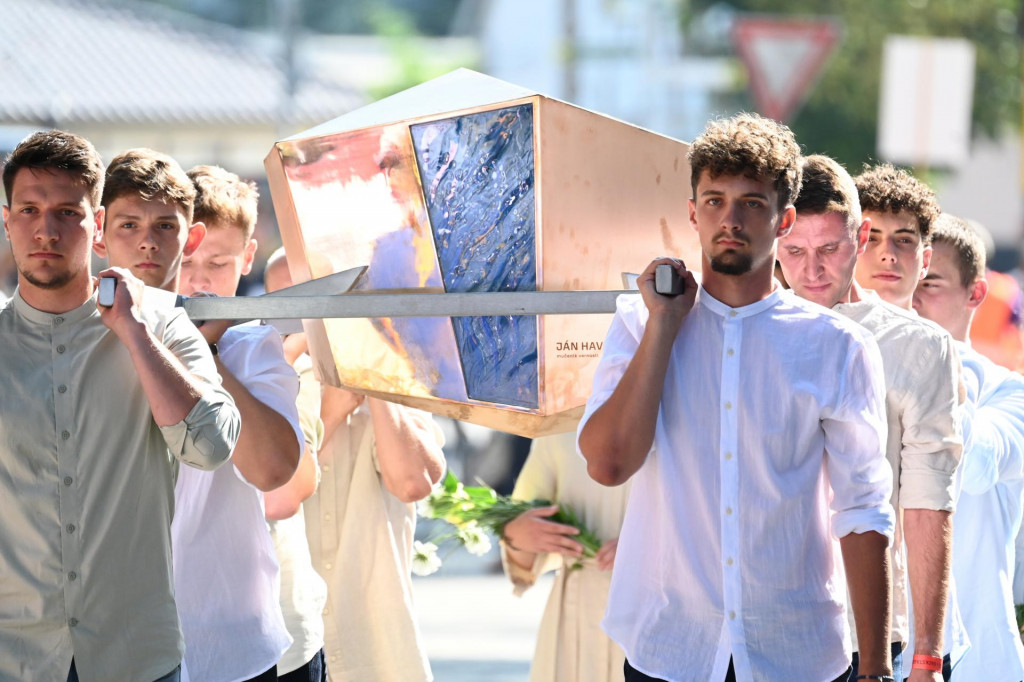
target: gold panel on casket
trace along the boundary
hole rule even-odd
[[[292,277],[296,283],[360,265],[369,266],[358,290],[438,291],[587,290],[622,288],[621,272],[642,270],[654,256],[674,255],[699,264],[699,244],[688,222],[689,173],[686,144],[468,70],[460,70],[375,103],[276,144],[265,163]],[[329,319],[304,321],[318,375],[323,381],[439,414],[530,437],[573,429],[587,397],[611,315],[551,315],[462,318]]]

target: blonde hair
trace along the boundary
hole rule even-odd
[[[232,226],[241,228],[245,242],[251,238],[256,226],[258,199],[258,191],[255,183],[243,180],[236,174],[217,166],[199,165],[189,170],[187,174],[197,193],[195,205],[195,221],[205,223],[208,229],[215,224],[223,227]]]

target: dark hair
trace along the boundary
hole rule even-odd
[[[139,148],[126,151],[114,158],[106,170],[106,177],[102,200],[103,205],[109,207],[112,202],[125,195],[136,195],[147,201],[158,200],[177,205],[185,211],[187,221],[191,224],[196,195],[196,191],[191,181],[177,162],[168,155],[146,148]]]
[[[932,245],[940,243],[948,244],[954,249],[962,287],[969,287],[985,274],[986,255],[984,243],[979,234],[964,220],[943,212],[933,224],[932,239]]]
[[[802,181],[799,196],[794,203],[797,213],[803,215],[820,215],[828,213],[838,213],[843,217],[851,231],[855,232],[862,221],[861,209],[856,187],[848,172],[837,162],[831,158],[823,155],[811,155],[801,159]]]
[[[695,198],[701,174],[706,171],[711,179],[725,175],[771,179],[778,195],[780,208],[792,203],[799,195],[801,183],[800,150],[791,129],[777,122],[755,114],[743,113],[732,117],[709,122],[705,130],[692,144],[689,150],[689,159],[691,167],[691,186]]]
[[[865,171],[854,179],[857,188],[862,211],[868,211],[897,213],[904,211],[913,215],[916,219],[922,242],[929,244],[933,222],[940,216],[940,208],[934,192],[924,183],[903,169],[899,169],[889,164],[881,164],[871,168],[865,167]]]
[[[59,130],[51,130],[34,133],[20,142],[13,152],[6,159],[3,171],[3,182],[8,204],[11,203],[14,180],[18,172],[24,168],[54,171],[65,171],[77,176],[88,189],[93,210],[99,210],[104,183],[103,165],[100,156],[92,144],[85,138]]]

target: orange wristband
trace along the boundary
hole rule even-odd
[[[943,659],[938,657],[927,655],[914,655],[912,659],[912,669],[921,669],[933,672],[942,672],[943,666]]]

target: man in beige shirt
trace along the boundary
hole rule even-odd
[[[176,680],[184,649],[173,594],[170,541],[174,481],[179,462],[210,470],[227,461],[240,431],[239,415],[229,395],[221,388],[208,346],[182,310],[156,311],[140,307],[143,284],[127,271],[114,268],[99,274],[118,280],[112,305],[100,307],[95,299],[96,281],[90,273],[90,252],[101,235],[103,166],[92,144],[74,135],[55,131],[31,135],[11,154],[2,173],[8,204],[3,207],[5,229],[18,271],[18,288],[11,300],[0,305],[0,360],[5,386],[0,395],[0,496],[7,501],[0,519],[0,569],[4,587],[0,599],[0,680]]]
[[[862,218],[856,187],[847,172],[831,158],[815,155],[803,159],[803,184],[796,203],[797,219],[790,234],[780,239],[778,257],[787,281],[798,295],[833,309],[866,327],[876,339],[881,352],[885,377],[888,430],[886,452],[894,473],[893,507],[899,510],[893,547],[893,596],[892,653],[896,680],[908,677],[914,682],[941,679],[936,672],[911,666],[911,654],[941,658],[943,612],[948,586],[949,564],[948,537],[942,534],[954,505],[953,477],[962,449],[958,423],[959,360],[951,338],[940,329],[919,319],[914,313],[889,304],[853,278],[874,223]],[[910,637],[906,587],[907,575],[914,600],[917,640],[908,655],[903,650]]]

